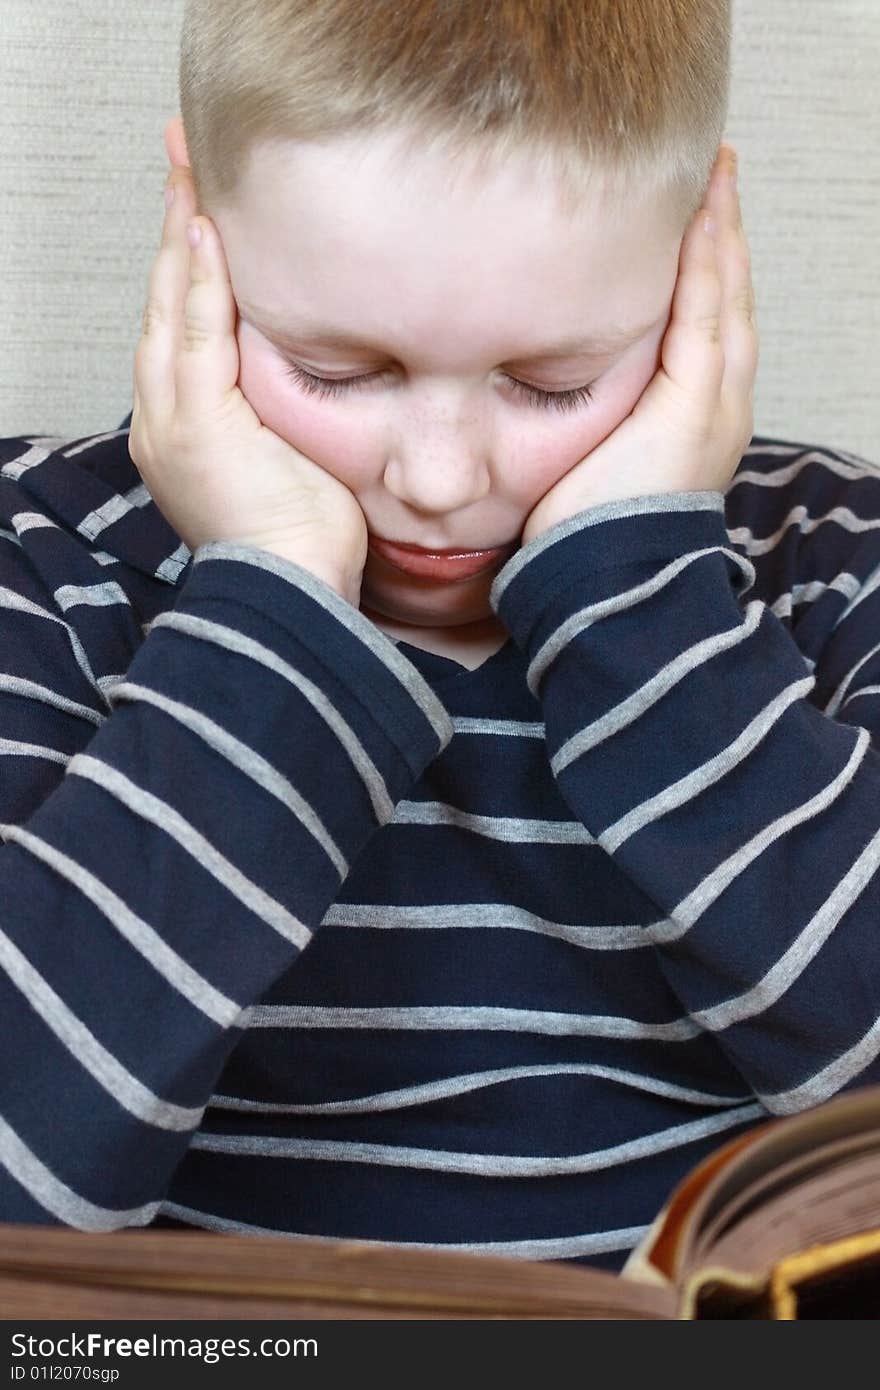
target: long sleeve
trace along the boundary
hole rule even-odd
[[[658,495],[590,508],[534,538],[499,572],[490,600],[527,659],[529,688],[541,700],[548,756],[561,795],[596,842],[656,906],[656,919],[643,930],[682,1009],[680,1026],[713,1035],[760,1101],[772,1113],[798,1111],[848,1086],[880,1079],[880,476],[865,472],[843,498],[828,499],[830,468],[816,470],[827,500],[846,504],[807,519],[802,505],[754,553],[787,543],[796,570],[795,600],[820,594],[839,601],[836,620],[813,657],[807,617],[799,647],[786,615],[755,592],[755,567],[725,529],[724,497],[718,492]],[[846,537],[848,564],[828,540],[807,543],[824,521],[823,535]],[[761,477],[764,496],[794,475],[788,456],[778,478]]]
[[[149,1223],[196,1128],[223,1066],[246,1026],[249,1008],[306,947],[356,857],[452,735],[450,719],[429,685],[378,629],[307,570],[249,547],[207,544],[198,551],[173,608],[157,614],[143,637],[116,583],[49,589],[12,531],[0,538],[0,836],[0,1015],[5,1023],[0,1082],[0,1218],[106,1229]],[[103,632],[94,649],[113,652],[109,621],[137,648],[126,669],[99,673],[66,613],[79,603]],[[16,527],[37,526],[48,545],[68,544],[58,527],[17,515]]]

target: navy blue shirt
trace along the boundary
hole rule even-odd
[[[510,638],[476,670],[388,636],[308,570],[247,545],[208,543],[191,555],[156,507],[128,455],[128,417],[117,431],[81,439],[0,439],[0,1018],[0,1219],[104,1230],[152,1224],[368,1241],[620,1266],[675,1185],[710,1150],[771,1115],[795,1112],[880,1075],[880,468],[842,451],[755,437],[728,490],[651,496],[589,508],[529,542],[496,575],[490,601]]]

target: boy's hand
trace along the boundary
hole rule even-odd
[[[191,551],[208,541],[229,541],[257,546],[301,565],[329,584],[358,608],[362,573],[367,555],[367,525],[360,507],[350,489],[262,424],[237,384],[240,365],[235,329],[237,311],[219,231],[209,217],[198,216],[203,238],[195,250],[187,243],[186,228],[198,209],[189,168],[177,165],[168,181],[176,196],[166,213],[162,242],[151,271],[142,334],[134,357],[134,403],[128,450],[159,509]]]
[[[523,545],[557,523],[597,504],[658,493],[715,490],[725,492],[750,441],[754,430],[754,389],[759,350],[749,249],[742,223],[739,200],[733,178],[737,156],[730,146],[721,145],[705,204],[689,227],[683,240],[670,322],[661,349],[661,367],[643,393],[632,413],[599,445],[573,467],[541,499],[527,519],[522,538]],[[707,212],[715,219],[715,239],[703,228]]]

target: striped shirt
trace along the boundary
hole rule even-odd
[[[620,1267],[676,1183],[704,1155],[754,1124],[880,1078],[880,467],[842,451],[755,437],[727,490],[649,496],[589,508],[536,537],[499,570],[489,599],[510,638],[475,670],[388,636],[307,569],[248,546],[211,542],[190,553],[156,507],[128,455],[129,416],[117,430],[76,440],[27,436],[0,440],[0,1018],[0,1220],[62,1224],[93,1231],[151,1225],[370,1241]]]

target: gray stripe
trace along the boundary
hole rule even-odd
[[[304,567],[256,547],[225,542],[211,542],[199,546],[194,557],[194,564],[206,560],[232,560],[262,568],[296,585],[329,612],[352,633],[361,640],[406,689],[432,727],[443,748],[452,737],[452,727],[448,712],[430,685],[381,630],[330,586]]]
[[[774,615],[783,620],[793,618],[795,607],[814,603],[829,593],[838,593],[847,598],[858,586],[858,580],[844,572],[828,583],[816,581],[807,584],[793,585],[791,592],[783,592],[769,605],[769,609]],[[814,667],[816,663],[801,652],[803,659]]]
[[[0,930],[0,963],[6,970],[11,981],[69,1053],[120,1106],[145,1123],[167,1130],[180,1131],[194,1129],[201,1119],[202,1109],[187,1109],[162,1100],[136,1078],[98,1040],[27,960],[15,944]]]
[[[19,694],[44,703],[100,726],[105,722],[106,716],[88,706],[75,702],[45,686],[24,678],[0,673],[0,691],[6,691],[12,694]]]
[[[153,499],[145,484],[142,481],[126,491],[124,495],[127,501],[134,507],[141,509],[150,504]]]
[[[173,1202],[161,1203],[162,1214],[203,1229],[258,1235],[270,1235],[339,1245],[342,1241],[383,1248],[391,1247],[406,1250],[422,1250],[479,1254],[495,1254],[532,1260],[548,1260],[629,1249],[639,1243],[651,1230],[649,1225],[574,1236],[528,1240],[454,1243],[372,1240],[355,1235],[330,1237],[307,1232],[293,1232],[256,1225],[204,1212]]]
[[[709,1030],[718,1031],[762,1012],[775,1003],[795,982],[815,957],[853,904],[875,877],[880,861],[880,831],[878,831],[810,921],[770,970],[749,991],[692,1014],[694,1020]]]
[[[26,472],[42,463],[51,456],[52,450],[44,447],[33,446],[15,460],[10,460],[2,466],[2,475],[13,480],[17,480]]]
[[[39,758],[63,765],[67,764],[69,755],[60,751],[43,746],[0,738],[0,755],[31,757]]]
[[[858,606],[877,591],[880,586],[880,566],[878,564],[860,586],[854,581],[857,587],[848,605],[842,612],[831,630],[835,633],[842,622],[849,618]]]
[[[679,557],[643,583],[579,610],[559,625],[544,642],[529,665],[527,675],[527,683],[534,696],[539,699],[540,684],[547,669],[570,644],[573,638],[589,629],[595,623],[630,609],[667,587],[684,570],[706,556],[719,553],[735,560],[750,579],[748,587],[754,582],[755,574],[753,567],[736,552],[723,547],[711,546]],[[714,634],[706,643],[717,641],[720,634]],[[700,644],[691,650],[699,651]]]
[[[855,470],[852,476],[876,479],[880,473],[880,464],[873,459],[858,455],[837,447],[834,451],[838,458],[846,461],[855,466]],[[826,461],[829,467],[834,461],[829,456]]]
[[[629,838],[646,826],[691,800],[722,779],[750,755],[791,705],[806,695],[816,684],[814,677],[810,676],[782,690],[746,727],[738,738],[689,774],[640,804],[605,830],[598,839],[602,847],[611,855]]]
[[[523,1177],[534,1178],[595,1172],[680,1147],[748,1121],[766,1120],[767,1114],[762,1106],[753,1104],[678,1125],[603,1149],[584,1154],[527,1156],[472,1153],[352,1141],[316,1140],[198,1132],[193,1138],[190,1149],[243,1156],[368,1164],[501,1178]]]
[[[205,1016],[224,1027],[236,1026],[241,1015],[240,1006],[216,989],[171,948],[153,928],[133,912],[107,885],[76,861],[22,827],[9,824],[0,826],[3,839],[20,845],[75,887],[94,905],[119,933],[161,977]]]
[[[453,930],[466,929],[519,930],[561,940],[583,949],[608,950],[650,949],[654,943],[639,924],[586,925],[564,923],[543,918],[525,909],[506,903],[482,903],[411,905],[355,904],[333,903],[322,920],[322,925],[342,926],[383,930]]]
[[[167,697],[147,687],[127,681],[121,681],[111,691],[111,703],[115,705],[120,700],[142,701],[157,707],[195,734],[244,774],[283,804],[302,824],[325,851],[341,878],[345,879],[349,870],[348,863],[318,815],[286,778],[255,750],[243,743],[196,709]]]
[[[839,594],[849,599],[856,598],[862,587],[859,580],[849,572],[841,571],[830,583],[818,580],[792,585],[791,594],[783,594],[771,605],[771,610],[779,616],[791,616],[795,606],[808,603],[813,604],[828,594]],[[834,625],[833,631],[839,624],[839,618]]]
[[[31,530],[44,529],[60,530],[59,524],[43,513],[31,511],[21,511],[13,514],[12,523],[16,532],[19,536]]]
[[[121,495],[115,494],[104,503],[82,518],[76,529],[82,535],[91,541],[95,540],[101,532],[109,527],[133,510],[132,504]]]
[[[830,717],[834,717],[838,712],[844,696],[859,670],[880,652],[880,642],[866,652],[859,660],[847,673],[825,706],[824,713]]]
[[[723,494],[713,491],[696,491],[685,493],[666,493],[613,501],[591,507],[559,522],[521,546],[499,571],[490,589],[490,605],[496,613],[504,592],[512,581],[529,562],[554,544],[570,535],[611,520],[629,516],[699,510],[724,513]]]
[[[645,928],[655,945],[675,940],[684,934],[740,874],[776,840],[792,828],[808,821],[825,810],[849,783],[871,747],[870,736],[866,730],[859,730],[848,762],[839,774],[814,797],[772,822],[745,844],[741,846],[696,886],[672,911],[669,917]]]
[[[748,546],[749,554],[763,556],[775,550],[791,528],[796,526],[802,536],[810,535],[828,522],[836,523],[849,534],[861,534],[880,529],[880,519],[864,518],[857,515],[848,507],[838,506],[819,516],[814,517],[810,515],[806,506],[799,504],[791,509],[775,532],[766,537],[752,538]]]
[[[86,586],[74,585],[62,585],[53,592],[53,597],[64,612],[77,605],[95,606],[111,606],[122,605],[130,608],[130,603],[125,591],[113,580]]]
[[[208,1108],[267,1114],[356,1114],[403,1109],[450,1098],[512,1081],[551,1076],[589,1076],[641,1092],[691,1104],[728,1107],[751,1100],[751,1096],[721,1096],[677,1085],[661,1079],[616,1068],[590,1064],[561,1063],[544,1065],[509,1067],[447,1077],[418,1085],[408,1086],[347,1100],[329,1101],[310,1104],[272,1103],[221,1095],[212,1095]]]
[[[849,1049],[803,1082],[789,1090],[763,1095],[758,1097],[772,1114],[792,1114],[823,1102],[856,1077],[875,1060],[880,1050],[880,1017],[868,1031]]]
[[[115,494],[99,507],[84,517],[76,529],[89,539],[94,540],[99,533],[133,510],[142,508],[150,504],[153,499],[142,481],[128,490],[125,494]],[[100,442],[116,437],[116,434],[93,438],[85,442],[89,448]],[[63,451],[66,458],[75,457],[82,446]]]
[[[155,577],[169,582],[175,583],[191,558],[191,552],[182,542],[171,554],[162,561],[155,571]]]
[[[97,684],[104,695],[108,697],[117,684],[124,680],[126,673],[109,673],[98,678]]]
[[[0,527],[0,538],[11,542],[20,548],[23,548],[21,540],[15,532]]]
[[[302,949],[311,938],[313,932],[281,904],[248,878],[187,820],[166,802],[146,791],[112,767],[88,755],[76,754],[68,765],[68,775],[75,774],[89,779],[117,798],[133,812],[169,835],[207,872],[233,896],[281,936]],[[219,1022],[227,1022],[224,1009],[232,1002],[211,989],[216,1004],[223,1003],[224,1017],[212,1016]]]
[[[432,801],[401,800],[393,810],[392,824],[447,825],[467,830],[493,840],[511,843],[583,844],[592,846],[596,840],[581,822],[534,819],[510,816],[494,816],[469,813],[446,802]]]
[[[547,736],[544,721],[521,721],[496,718],[454,716],[452,722],[455,734],[496,735],[514,737],[525,737],[544,741]]]
[[[855,700],[861,697],[880,694],[880,685],[868,686],[862,688],[848,696],[841,707],[843,710]]]
[[[62,619],[48,610],[30,601],[9,588],[0,587],[0,607],[22,612],[56,623],[64,630],[70,643],[77,665],[89,684],[103,695],[101,691],[78,635],[72,627]]]
[[[223,649],[233,651],[274,672],[296,689],[308,702],[329,727],[361,778],[369,796],[376,818],[380,824],[388,823],[394,811],[394,803],[388,792],[386,783],[358,737],[321,688],[268,648],[230,627],[173,610],[158,615],[152,624],[152,629],[163,627],[182,632]]]
[[[834,451],[844,459],[849,459],[848,464],[832,457],[821,450],[812,448],[805,451],[801,446],[780,445],[760,446],[747,450],[743,457],[766,456],[790,458],[794,455],[794,461],[786,466],[775,468],[770,474],[757,470],[741,469],[727,490],[732,491],[735,486],[746,482],[766,488],[780,488],[787,485],[806,467],[817,462],[823,465],[828,472],[849,480],[876,476],[867,461],[839,450]]]
[[[793,584],[792,589],[792,597],[795,604],[814,602],[827,594],[838,593],[850,599],[855,598],[863,587],[860,580],[849,571],[842,571],[829,582],[818,580]]]
[[[111,1231],[131,1226],[147,1226],[160,1210],[160,1202],[155,1202],[131,1209],[109,1209],[95,1205],[75,1192],[52,1173],[23,1141],[6,1121],[0,1116],[0,1160],[13,1178],[47,1211],[64,1224],[82,1231]]]
[[[703,639],[681,653],[628,697],[568,739],[551,759],[551,768],[556,776],[574,760],[636,721],[693,671],[719,654],[739,645],[750,637],[758,626],[766,609],[762,601],[756,600],[748,605],[744,622],[736,627]]]
[[[686,1016],[666,1023],[653,1023],[616,1016],[594,1016],[581,1014],[487,1006],[438,1006],[358,1008],[288,1005],[254,1005],[248,1011],[243,1023],[250,1028],[298,1028],[449,1031],[474,1030],[521,1032],[555,1036],[597,1036],[644,1040],[682,1041],[698,1036],[699,1028]]]
[[[70,441],[69,446],[59,451],[64,458],[74,458],[82,452],[90,451],[97,445],[119,438],[129,432],[125,430],[113,430],[115,431],[104,432],[78,441]]]
[[[513,1241],[493,1241],[424,1245],[420,1248],[452,1252],[504,1256],[511,1258],[547,1261],[630,1249],[648,1234],[651,1226],[639,1226],[575,1236]],[[419,1248],[417,1243],[401,1244],[401,1248]]]

